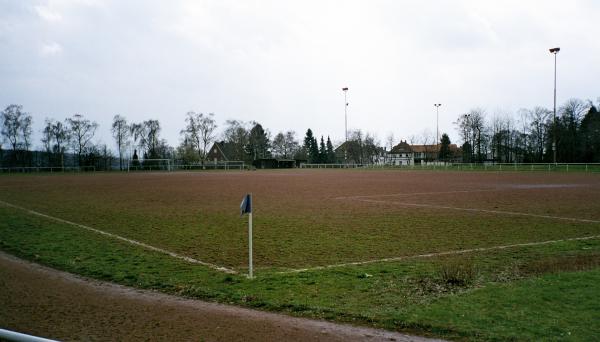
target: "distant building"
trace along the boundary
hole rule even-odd
[[[409,145],[406,141],[402,141],[387,152],[385,164],[388,165],[401,166],[421,164],[432,162],[462,162],[462,150],[455,144],[450,144],[449,147],[450,154],[447,160],[439,160],[438,156],[439,156],[440,145]]]
[[[414,155],[414,162],[417,164],[423,164],[429,162],[437,161],[448,162],[462,162],[462,150],[455,144],[449,144],[449,150],[450,154],[447,160],[439,160],[439,152],[442,145],[411,145]]]
[[[224,151],[225,151],[225,142],[215,142],[208,152],[207,155],[207,159],[206,157],[207,162],[213,162],[215,163],[225,161],[229,161],[229,159],[226,155]]]
[[[354,161],[350,162],[350,160],[349,151],[352,150],[351,144],[353,144],[353,141],[346,141],[334,149],[334,152],[336,157],[336,161],[339,163],[354,163]]]
[[[402,141],[395,146],[387,153],[386,164],[389,165],[400,166],[409,165],[413,165],[414,163],[413,151],[410,145],[406,141]]]
[[[414,155],[414,163],[418,164],[422,164],[428,162],[433,161],[438,159],[440,145],[411,145]]]

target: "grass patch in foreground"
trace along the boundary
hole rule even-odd
[[[505,284],[492,284],[480,289],[440,299],[421,308],[417,307],[398,318],[410,326],[422,326],[425,330],[442,331],[450,329],[460,336],[470,339],[495,340],[568,340],[579,341],[596,340],[600,335],[600,301],[598,297],[600,290],[600,269],[590,271],[562,273],[547,275]]]
[[[484,339],[554,339],[568,336],[559,334],[571,332],[575,338],[593,340],[597,335],[597,326],[588,320],[599,312],[597,303],[589,294],[600,292],[599,272],[596,268],[600,257],[600,240],[577,241],[443,258],[420,259],[290,274],[279,274],[263,269],[252,282],[241,275],[228,275],[152,252],[75,227],[28,215],[22,211],[0,206],[0,249],[24,258],[74,273],[135,287],[159,290],[163,292],[309,317],[361,324],[447,338]],[[566,270],[591,270],[578,273],[559,273]],[[466,312],[478,313],[473,316],[462,316]],[[581,328],[579,322],[587,322],[588,327]],[[518,317],[514,311],[525,313]]]

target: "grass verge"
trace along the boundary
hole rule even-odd
[[[28,215],[21,211],[0,206],[0,249],[26,259],[88,277],[195,298],[234,304],[308,317],[360,324],[413,333],[454,339],[485,340],[540,340],[565,338],[591,340],[598,336],[597,314],[600,310],[595,294],[600,293],[600,240],[576,241],[450,257],[411,260],[282,275],[265,268],[254,281],[239,275],[226,275],[204,267],[190,264],[71,226]]]

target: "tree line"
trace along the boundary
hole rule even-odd
[[[554,162],[553,144],[556,140],[556,161],[562,163],[583,163],[600,162],[600,114],[597,106],[591,101],[584,101],[573,97],[557,108],[555,121],[553,111],[543,107],[538,106],[528,109],[521,109],[514,115],[504,112],[498,112],[489,117],[483,108],[475,108],[459,116],[455,124],[458,132],[463,142],[462,146],[463,162],[478,162],[491,161],[509,163],[517,162],[521,163]]]
[[[309,127],[300,143],[294,130],[278,132],[274,136],[258,122],[252,121],[227,120],[219,135],[214,113],[186,112],[184,127],[180,132],[180,144],[174,148],[161,137],[161,123],[153,118],[140,122],[129,122],[123,115],[115,115],[110,128],[116,149],[116,154],[104,143],[94,140],[100,125],[78,113],[62,121],[46,117],[41,134],[41,151],[32,151],[32,115],[24,111],[22,105],[10,104],[0,114],[0,167],[25,166],[93,166],[97,169],[111,169],[117,160],[121,170],[127,167],[126,162],[139,163],[147,160],[170,159],[182,164],[206,164],[210,145],[217,142],[229,160],[250,163],[264,158],[294,159],[312,163],[344,163],[367,164],[382,162],[387,148],[392,149],[396,141],[391,133],[386,140],[386,146],[382,147],[376,135],[359,130],[348,131],[348,141],[335,148],[329,136],[317,136]],[[463,162],[553,162],[552,142],[557,141],[557,162],[600,162],[600,114],[597,106],[591,101],[570,99],[557,109],[556,125],[551,111],[542,107],[518,110],[516,116],[505,112],[496,112],[490,117],[484,109],[475,108],[459,116],[454,123],[463,143],[460,150]],[[442,134],[437,154],[425,159],[456,160],[449,148],[450,140],[447,134]],[[407,140],[411,145],[419,143],[428,148],[436,145],[436,139],[426,130],[419,136],[412,136]]]
[[[208,150],[213,142],[221,143],[229,160],[242,161],[249,163],[262,158],[303,159],[318,162],[334,162],[333,144],[328,137],[326,146],[322,138],[320,149],[315,138],[305,145],[300,144],[294,131],[279,132],[274,136],[259,123],[254,121],[248,122],[236,120],[227,120],[221,135],[217,134],[217,124],[213,113],[206,114],[192,111],[186,113],[184,128],[180,132],[180,145],[173,149],[161,135],[161,125],[158,120],[152,119],[139,122],[129,122],[123,115],[114,115],[110,129],[116,148],[116,156],[106,144],[94,140],[100,125],[78,113],[63,121],[47,118],[41,133],[41,141],[42,151],[32,151],[32,115],[24,111],[22,105],[10,104],[0,114],[1,133],[0,148],[0,167],[45,166],[63,167],[68,166],[84,167],[93,166],[99,169],[111,169],[113,161],[118,161],[119,169],[123,170],[127,167],[126,163],[139,164],[144,161],[160,159],[173,159],[182,164],[203,164],[207,162]],[[9,149],[3,149],[3,141],[8,142]]]

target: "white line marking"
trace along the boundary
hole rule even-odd
[[[431,253],[417,255],[396,257],[378,259],[363,261],[344,263],[321,266],[278,272],[280,274],[284,274],[297,273],[309,271],[315,271],[350,266],[356,266],[375,263],[407,260],[411,259],[436,257],[441,256],[465,254],[475,252],[480,252],[520,247],[535,246],[562,242],[573,241],[587,240],[600,238],[600,235],[591,236],[554,240],[550,240],[539,242],[522,243],[516,244],[477,248]]]
[[[390,197],[401,196],[424,195],[428,195],[447,194],[460,193],[483,192],[488,192],[499,191],[500,189],[493,188],[495,189],[486,189],[464,190],[447,191],[439,192],[429,192],[407,193],[386,194],[380,195],[381,194],[373,195],[366,195],[348,196],[344,196],[333,198],[337,200],[369,198],[376,197]]]
[[[509,184],[502,184],[492,188],[484,189],[462,190],[445,191],[427,192],[405,193],[385,194],[365,195],[345,196],[335,197],[336,200],[353,199],[385,197],[410,196],[417,195],[438,195],[460,193],[489,192],[514,191],[523,190],[542,190],[547,189],[551,190],[558,189],[566,189],[584,187],[592,187],[596,184],[523,184],[519,185]]]
[[[168,255],[175,258],[191,263],[197,264],[209,267],[218,271],[230,274],[238,274],[235,270],[195,259],[187,256],[182,255],[163,249],[156,247],[131,239],[126,238],[115,234],[106,232],[101,230],[48,215],[0,200],[0,204],[10,207],[25,211],[30,214],[70,225],[84,229],[119,240],[142,247],[146,249]]]
[[[584,219],[576,218],[545,215],[525,213],[519,212],[496,210],[481,209],[471,208],[466,208],[447,206],[428,204],[408,203],[404,202],[390,201],[377,200],[361,199],[355,199],[358,201],[372,203],[393,204],[402,206],[419,207],[438,209],[455,210],[461,211],[478,212],[506,215],[517,216],[524,216],[551,219],[573,221],[577,222],[594,223],[600,223],[600,220]]]

